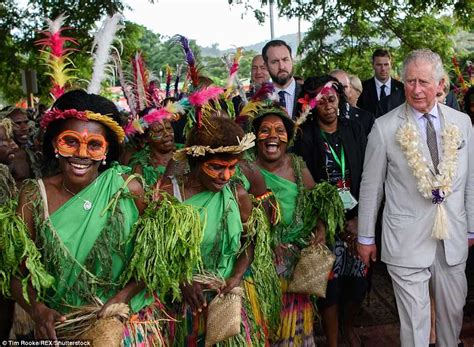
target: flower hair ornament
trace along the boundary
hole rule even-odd
[[[70,109],[62,111],[57,109],[52,109],[45,113],[41,120],[40,125],[45,130],[51,122],[62,119],[75,118],[84,121],[90,121],[88,120],[96,121],[102,124],[111,130],[117,137],[119,144],[123,142],[125,138],[125,133],[121,126],[117,122],[107,115],[103,115],[99,113],[95,113],[90,111],[79,111],[74,109]]]
[[[302,105],[302,111],[296,121],[296,126],[299,127],[306,121],[308,116],[312,110],[316,107],[319,101],[323,96],[328,95],[331,90],[334,90],[335,81],[328,81],[323,87],[320,91],[315,97],[311,97],[311,96],[307,94],[302,98],[300,98],[296,101]]]

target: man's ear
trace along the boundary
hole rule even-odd
[[[445,78],[441,78],[437,86],[436,94],[440,93],[444,93]]]

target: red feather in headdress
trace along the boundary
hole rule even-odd
[[[151,99],[154,108],[155,107],[160,107],[160,105],[162,97],[161,92],[160,94],[159,83],[157,86],[157,81],[155,80],[152,81],[151,80],[148,86],[148,93]]]
[[[272,83],[268,82],[266,82],[261,85],[261,86],[255,93],[251,98],[251,101],[261,101],[269,98],[269,94],[272,94],[274,88],[273,87]]]
[[[143,57],[141,53],[136,53],[135,57],[132,59],[132,63],[134,80],[135,94],[136,106],[137,110],[142,110],[150,106],[150,102],[148,96],[147,87],[148,89],[148,72],[145,67],[145,63]]]
[[[49,28],[41,33],[46,37],[38,40],[34,44],[42,46],[41,51],[46,54],[46,65],[49,66],[51,70],[48,74],[51,78],[53,85],[50,92],[55,100],[65,92],[65,86],[74,78],[68,74],[74,69],[68,67],[71,63],[68,57],[74,49],[64,47],[65,43],[69,42],[76,45],[78,44],[76,40],[70,37],[61,36],[62,31],[68,29],[67,27],[61,28],[64,21],[67,17],[61,15],[54,20],[46,19]]]

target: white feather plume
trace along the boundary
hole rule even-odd
[[[122,19],[124,17],[120,14],[116,13],[111,17],[107,17],[103,23],[102,26],[95,36],[92,48],[94,60],[93,74],[87,90],[89,93],[98,94],[100,90],[101,84],[104,78],[106,65],[110,57],[111,47],[117,31],[123,27],[118,24]]]
[[[48,18],[45,18],[46,23],[47,21],[48,29],[52,35],[58,32],[61,28],[64,22],[68,17],[63,13],[56,18],[57,19],[52,20]]]

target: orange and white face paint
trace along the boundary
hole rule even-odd
[[[288,143],[288,137],[286,129],[282,120],[278,119],[279,120],[263,120],[258,130],[257,137],[258,141],[262,141],[268,139],[266,138],[278,137],[281,142]]]
[[[75,156],[85,158],[89,158],[96,161],[99,161],[104,159],[107,153],[108,147],[108,143],[103,135],[94,133],[89,134],[87,127],[82,133],[72,130],[65,130],[57,136],[56,143],[58,153],[64,157],[71,157]]]
[[[203,172],[211,178],[213,179],[220,178],[223,174],[222,179],[226,180],[230,180],[231,177],[235,174],[236,166],[239,160],[238,159],[228,160],[211,159],[203,163],[202,168]]]

